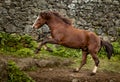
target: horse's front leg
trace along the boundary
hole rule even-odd
[[[35,52],[36,54],[41,50],[42,46],[46,44],[46,43],[57,44],[57,41],[55,39],[51,38],[46,38],[48,39],[43,40],[36,50]]]
[[[53,52],[53,50],[45,44],[44,47],[44,49],[50,52]]]

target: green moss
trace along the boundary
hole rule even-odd
[[[36,48],[37,46],[37,42],[33,40],[31,36],[27,35],[21,35],[15,34],[11,34],[3,32],[1,32],[0,35],[0,52],[5,53],[5,54],[10,53],[16,56],[25,57],[29,56],[33,56],[33,52]]]
[[[114,53],[115,55],[119,55],[120,53],[120,43],[118,42],[113,42],[112,44],[114,49]]]
[[[8,81],[6,82],[36,82],[34,80],[22,71],[20,70],[14,61],[9,61],[8,64]]]
[[[28,48],[23,48],[18,50],[17,50],[16,54],[20,56],[21,57],[27,57],[35,55],[34,54],[33,50],[32,50]]]
[[[81,57],[82,54],[80,49],[73,49],[62,46],[59,46],[55,47],[55,45],[48,44],[48,46],[54,51],[50,54],[53,55],[63,57]]]

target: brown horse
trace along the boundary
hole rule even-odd
[[[110,59],[112,55],[113,51],[113,48],[111,44],[107,42],[102,40],[94,33],[86,30],[82,30],[74,28],[74,27],[69,19],[62,16],[58,13],[53,11],[44,11],[46,12],[41,12],[39,16],[37,18],[34,24],[33,23],[33,28],[39,29],[42,25],[47,24],[49,27],[51,31],[51,34],[52,38],[47,39],[43,41],[42,42],[39,46],[36,53],[38,53],[38,52],[41,48],[41,47],[47,43],[56,44],[62,45],[70,48],[81,49],[82,51],[82,61],[80,67],[75,71],[79,71],[82,67],[85,63],[86,64],[87,55],[90,54],[91,54],[92,57],[95,63],[95,66],[92,73],[91,73],[92,75],[96,74],[97,69],[99,62],[99,58],[98,60],[97,54],[102,46],[104,46],[107,53],[108,58]]]

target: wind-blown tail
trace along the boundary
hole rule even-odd
[[[110,59],[114,51],[113,48],[112,44],[109,43],[109,42],[101,40],[101,45],[106,49],[104,50],[108,53],[107,54],[108,59]]]

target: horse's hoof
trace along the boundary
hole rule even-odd
[[[38,54],[40,50],[41,49],[36,49],[35,52],[35,54]]]
[[[92,73],[94,72],[90,73],[90,76],[93,76],[97,73]]]
[[[53,52],[53,50],[49,48],[45,49],[50,52]]]
[[[33,52],[36,54],[38,54],[38,51]]]
[[[79,72],[79,69],[77,68],[72,70],[74,71],[72,72],[77,72],[75,73]]]

